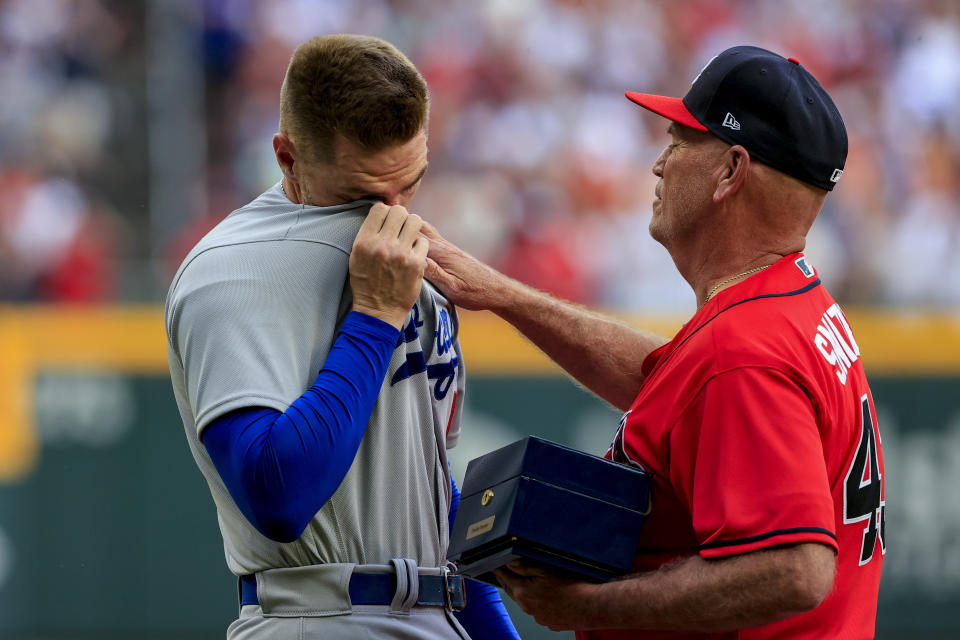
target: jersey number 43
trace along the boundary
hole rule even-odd
[[[879,538],[881,553],[885,554],[885,505],[882,476],[879,465],[877,434],[868,398],[865,393],[861,398],[862,429],[859,443],[845,478],[844,491],[844,524],[851,524],[866,521],[864,530],[859,562],[861,566],[868,563],[873,557],[875,547]]]

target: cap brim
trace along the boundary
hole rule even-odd
[[[708,131],[707,127],[698,121],[685,106],[681,98],[638,93],[629,91],[624,94],[631,101],[661,116],[683,125],[702,131]]]

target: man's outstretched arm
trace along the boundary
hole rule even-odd
[[[641,364],[648,353],[668,342],[667,338],[637,329],[614,319],[573,304],[559,300],[525,285],[502,274],[461,250],[445,239],[429,224],[425,223],[421,231],[430,241],[426,277],[455,304],[466,309],[492,311],[510,323],[582,385],[621,410],[627,410],[637,394],[642,381]]]

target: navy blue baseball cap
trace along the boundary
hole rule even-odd
[[[664,117],[697,130],[708,131],[729,144],[743,146],[753,158],[797,179],[830,191],[843,173],[848,147],[846,129],[837,107],[818,81],[795,58],[788,59],[770,51],[754,46],[737,46],[724,51],[712,59],[695,79],[691,88],[683,98],[626,92],[630,100]]]

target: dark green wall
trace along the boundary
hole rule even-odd
[[[167,379],[47,373],[37,378],[37,428],[44,444],[40,461],[29,477],[14,485],[0,486],[0,638],[221,638],[235,613],[235,582],[226,570],[212,499],[189,453]],[[879,415],[887,468],[888,546],[877,637],[939,638],[960,633],[954,612],[960,609],[960,473],[960,378],[871,378]],[[606,448],[620,416],[563,378],[474,377],[469,385],[462,443],[454,452],[455,476],[461,478],[467,460],[532,432],[598,454]],[[525,638],[570,638],[573,634],[550,634],[521,613],[514,614]]]

